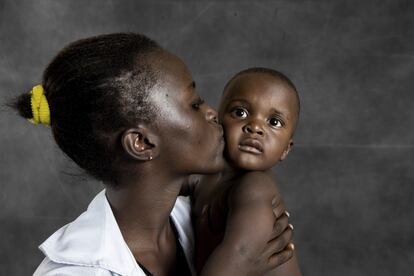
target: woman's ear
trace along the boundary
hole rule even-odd
[[[286,148],[282,154],[282,157],[281,155],[280,161],[283,161],[287,156],[293,147],[294,144],[293,139],[290,139],[288,146]]]
[[[136,128],[132,128],[125,131],[122,136],[121,140],[122,146],[125,151],[127,155],[134,159],[141,161],[146,161],[154,159],[159,156],[159,141],[158,136],[145,126],[139,126]]]

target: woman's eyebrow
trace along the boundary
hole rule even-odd
[[[188,86],[187,86],[185,91],[188,93],[189,93],[193,94],[195,90],[196,86],[196,83],[193,81],[192,80]]]

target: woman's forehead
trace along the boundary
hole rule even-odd
[[[167,51],[163,50],[149,54],[147,61],[156,73],[157,77],[157,83],[156,88],[154,92],[158,94],[159,92],[161,97],[185,98],[190,96],[194,90],[193,85],[193,80],[191,74],[188,69],[184,62],[179,58],[173,54]]]
[[[180,58],[173,54],[165,50],[156,51],[148,56],[148,61],[154,68],[159,74],[161,78],[164,78],[183,81],[192,82],[192,78],[191,74],[186,65]]]

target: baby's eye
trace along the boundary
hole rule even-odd
[[[274,117],[269,120],[269,124],[273,127],[280,128],[283,126],[282,121],[277,118]]]
[[[191,105],[194,110],[199,110],[200,106],[204,103],[204,100],[200,98],[198,98],[198,99],[194,101]]]
[[[243,119],[247,117],[248,113],[245,109],[241,108],[237,108],[233,109],[231,113],[236,117],[241,118]]]

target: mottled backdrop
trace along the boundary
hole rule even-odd
[[[414,186],[414,1],[383,0],[259,1],[59,1],[26,1],[0,0],[0,81],[1,105],[8,98],[28,90],[41,79],[42,71],[58,50],[71,41],[96,34],[125,31],[145,33],[185,60],[192,71],[200,92],[209,103],[216,106],[223,86],[235,72],[250,66],[265,66],[278,69],[290,76],[299,89],[302,102],[302,112],[294,152],[276,169],[295,229],[295,238],[301,266],[305,275],[414,275],[414,213],[413,206]],[[48,128],[33,126],[3,107],[0,117],[0,275],[30,275],[43,258],[37,246],[59,227],[72,220],[85,208],[96,192],[103,188],[100,184],[81,175],[78,170],[56,147]]]

